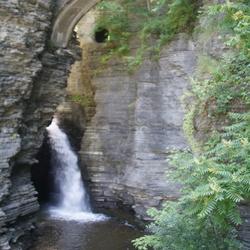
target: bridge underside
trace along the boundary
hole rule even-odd
[[[65,6],[59,14],[56,19],[54,23],[51,39],[53,46],[58,47],[66,48],[70,39],[72,35],[73,30],[78,21],[96,4],[102,0],[72,0],[72,1],[65,5]]]

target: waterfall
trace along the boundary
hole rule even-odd
[[[54,118],[50,126],[47,127],[48,135],[52,153],[52,159],[51,161],[55,185],[57,192],[57,204],[54,206],[50,206],[49,212],[52,216],[63,219],[73,219],[96,220],[103,218],[103,216],[92,213],[87,197],[82,180],[81,173],[78,166],[78,160],[76,155],[71,148],[69,141],[66,134],[58,127],[56,118]]]

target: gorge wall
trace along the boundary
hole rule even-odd
[[[167,168],[166,157],[166,147],[181,149],[187,146],[182,130],[182,119],[183,113],[180,100],[183,92],[187,86],[190,77],[194,71],[196,62],[195,57],[194,45],[191,41],[178,38],[166,47],[161,52],[159,61],[155,62],[149,59],[134,73],[121,72],[122,64],[114,61],[100,73],[90,79],[95,92],[96,113],[87,124],[86,130],[83,137],[81,149],[79,153],[81,162],[87,169],[92,195],[96,206],[119,207],[127,207],[134,211],[139,218],[147,219],[146,210],[153,206],[160,207],[165,200],[178,198],[178,185],[166,183],[165,172]],[[84,50],[84,56],[86,63],[84,70],[91,76],[100,68],[100,54],[104,52],[101,44],[93,43]]]
[[[44,136],[45,127],[49,124],[58,104],[64,100],[66,83],[70,66],[74,61],[74,53],[70,49],[57,51],[48,46],[47,38],[50,32],[54,1],[48,0],[35,0],[23,1],[11,0],[0,2],[1,15],[0,40],[1,49],[0,78],[0,99],[1,103],[0,112],[0,223],[0,249],[10,249],[10,243],[15,243],[19,237],[32,228],[32,223],[34,219],[34,214],[39,208],[35,190],[30,178],[30,166],[37,161],[36,155],[42,144]]]
[[[127,66],[118,59],[111,60],[106,66],[102,64],[100,58],[108,53],[109,48],[103,43],[97,43],[92,32],[95,21],[95,11],[90,11],[78,24],[76,28],[83,51],[82,62],[77,62],[72,66],[67,88],[68,101],[58,107],[57,116],[61,117],[62,125],[70,120],[73,126],[84,132],[79,153],[80,164],[84,178],[90,188],[93,203],[95,208],[123,208],[133,211],[138,218],[148,220],[146,212],[151,206],[160,207],[166,200],[178,198],[179,184],[167,184],[165,173],[168,167],[166,160],[166,147],[180,149],[187,147],[187,142],[183,134],[182,127],[183,111],[181,105],[181,97],[189,82],[189,78],[194,72],[196,65],[196,53],[194,44],[191,40],[183,39],[181,35],[174,40],[171,44],[164,47],[160,55],[160,59],[156,62],[153,58],[149,58],[134,72],[129,72]],[[85,120],[85,129],[80,126],[79,120]],[[82,116],[78,110],[82,110]]]
[[[189,78],[195,71],[197,50],[193,41],[178,36],[171,44],[164,47],[157,62],[150,57],[133,73],[125,71],[126,66],[118,60],[112,60],[105,66],[101,65],[100,58],[107,53],[105,44],[95,42],[89,26],[94,25],[94,17],[86,14],[85,27],[79,26],[79,35],[83,29],[90,31],[84,37],[81,51],[72,40],[66,49],[56,49],[50,41],[54,17],[71,1],[35,0],[22,1],[11,0],[0,3],[1,15],[0,39],[1,51],[0,99],[0,115],[0,249],[9,249],[11,243],[15,243],[20,236],[32,228],[35,213],[39,208],[37,193],[31,181],[30,167],[38,162],[37,155],[44,141],[45,127],[49,125],[54,114],[58,116],[66,130],[73,126],[78,132],[80,142],[79,159],[84,178],[90,188],[93,204],[97,208],[124,208],[135,212],[138,218],[147,220],[146,210],[152,206],[159,207],[167,200],[178,197],[179,184],[166,184],[165,170],[170,170],[166,162],[166,147],[181,149],[188,146],[182,131],[182,121],[183,113],[180,100],[182,94],[188,86]],[[70,70],[71,75],[66,86]]]

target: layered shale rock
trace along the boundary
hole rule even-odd
[[[1,52],[1,56],[0,73],[1,71],[0,86],[1,90],[0,95],[1,108],[0,109],[0,124],[1,128],[0,141],[1,148],[0,153],[1,180],[0,187],[1,226],[0,245],[1,249],[9,249],[9,240],[13,238],[14,231],[10,229],[10,223],[14,223],[17,218],[25,215],[34,213],[38,208],[38,204],[34,196],[36,193],[30,181],[25,183],[19,182],[15,185],[12,170],[15,163],[15,157],[21,150],[22,139],[20,135],[20,130],[22,126],[23,116],[25,109],[25,103],[30,97],[34,79],[41,69],[43,64],[37,59],[44,48],[46,33],[50,23],[51,16],[50,5],[51,1],[33,1],[21,2],[12,0],[10,1],[2,1],[0,5],[1,11],[1,30],[0,34]]]
[[[92,42],[83,47],[84,72],[87,72],[95,93],[94,99],[96,106],[94,115],[88,123],[82,141],[81,151],[79,153],[82,167],[87,169],[88,176],[86,178],[90,185],[95,207],[121,207],[135,211],[137,217],[147,219],[146,210],[152,206],[159,207],[167,200],[178,198],[178,184],[167,184],[165,172],[168,168],[166,161],[166,147],[181,149],[188,145],[183,135],[182,126],[183,111],[181,107],[180,99],[189,82],[189,78],[194,71],[196,62],[193,42],[184,40],[179,37],[168,46],[163,49],[158,62],[147,59],[139,70],[134,73],[129,73],[125,70],[126,66],[117,60],[112,60],[109,65],[100,72],[96,73],[101,67],[99,58],[106,54],[105,45]]]
[[[0,41],[1,48],[0,79],[0,100],[1,104],[0,111],[0,228],[0,249],[9,249],[9,241],[15,242],[18,237],[31,227],[33,215],[39,208],[36,196],[36,192],[30,180],[30,165],[36,162],[36,155],[42,144],[45,127],[49,124],[58,104],[64,100],[66,83],[70,66],[73,61],[74,53],[69,50],[64,50],[56,51],[45,41],[51,26],[52,11],[51,6],[53,1],[49,0],[20,1],[12,0],[0,3],[1,14]]]

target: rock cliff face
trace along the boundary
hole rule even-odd
[[[166,184],[165,172],[168,168],[166,161],[166,147],[181,149],[187,146],[182,130],[182,121],[183,113],[180,100],[183,93],[195,68],[195,55],[194,46],[191,41],[178,38],[162,50],[159,61],[146,60],[138,71],[132,74],[125,72],[121,73],[120,69],[125,65],[115,62],[92,79],[92,84],[95,90],[96,113],[88,123],[82,141],[82,147],[79,153],[82,164],[87,167],[88,177],[90,182],[91,192],[96,206],[101,207],[126,207],[134,210],[138,217],[146,219],[146,210],[153,206],[160,207],[165,200],[178,198],[178,185]],[[101,45],[94,43],[85,50],[86,66],[90,75],[99,68],[100,54],[104,52]]]
[[[31,224],[21,225],[18,231],[12,228],[11,224],[15,222],[21,217],[28,216],[38,210],[38,204],[35,197],[36,192],[30,181],[28,167],[23,165],[22,170],[18,166],[14,172],[17,154],[22,151],[22,142],[21,131],[25,126],[23,123],[26,103],[30,96],[32,91],[32,84],[36,75],[42,70],[42,63],[37,59],[43,50],[46,34],[51,18],[50,1],[29,1],[26,3],[21,2],[19,6],[17,1],[6,1],[1,3],[1,30],[0,34],[1,46],[1,98],[1,109],[0,122],[1,126],[0,143],[0,169],[1,173],[0,194],[0,222],[1,230],[0,245],[1,249],[9,249],[9,239],[15,240],[22,231],[28,228]],[[35,158],[33,154],[33,158],[29,157],[25,158],[30,161]],[[33,131],[39,135],[39,130]]]
[[[39,208],[36,196],[37,193],[32,184],[30,178],[30,165],[36,162],[36,155],[43,142],[43,137],[45,126],[49,124],[57,106],[64,99],[66,83],[70,65],[73,61],[73,55],[67,51],[63,51],[56,53],[49,48],[45,48],[47,35],[51,25],[52,12],[51,7],[53,1],[49,0],[37,0],[21,1],[12,0],[8,1],[1,1],[0,5],[1,13],[0,42],[1,46],[0,81],[0,101],[1,105],[0,110],[0,125],[1,129],[0,134],[0,249],[9,249],[9,241],[14,242],[31,227],[34,214]]]
[[[80,117],[85,117],[86,126],[83,130],[84,134],[79,155],[80,164],[86,181],[89,185],[94,206],[98,208],[102,207],[115,208],[120,207],[134,211],[137,217],[148,220],[146,213],[147,209],[153,206],[160,207],[167,199],[176,199],[178,195],[179,184],[167,184],[165,173],[168,168],[166,161],[166,147],[180,149],[187,147],[187,142],[183,135],[182,126],[183,111],[181,107],[181,97],[189,82],[189,78],[194,72],[196,65],[196,54],[193,42],[179,37],[163,49],[157,62],[152,59],[148,58],[136,72],[132,73],[126,70],[126,65],[117,60],[113,60],[103,68],[100,62],[100,57],[104,56],[107,52],[105,44],[95,42],[91,33],[91,27],[95,19],[95,13],[90,11],[77,26],[77,31],[80,37],[83,54],[82,63],[78,62],[72,67],[72,73],[68,81],[67,93],[70,99],[59,108],[62,123],[69,120],[80,129],[79,123]],[[73,101],[73,97],[78,97],[78,101]],[[84,97],[87,101],[82,104]],[[82,115],[78,115],[82,108]],[[73,114],[78,114],[76,119]]]

